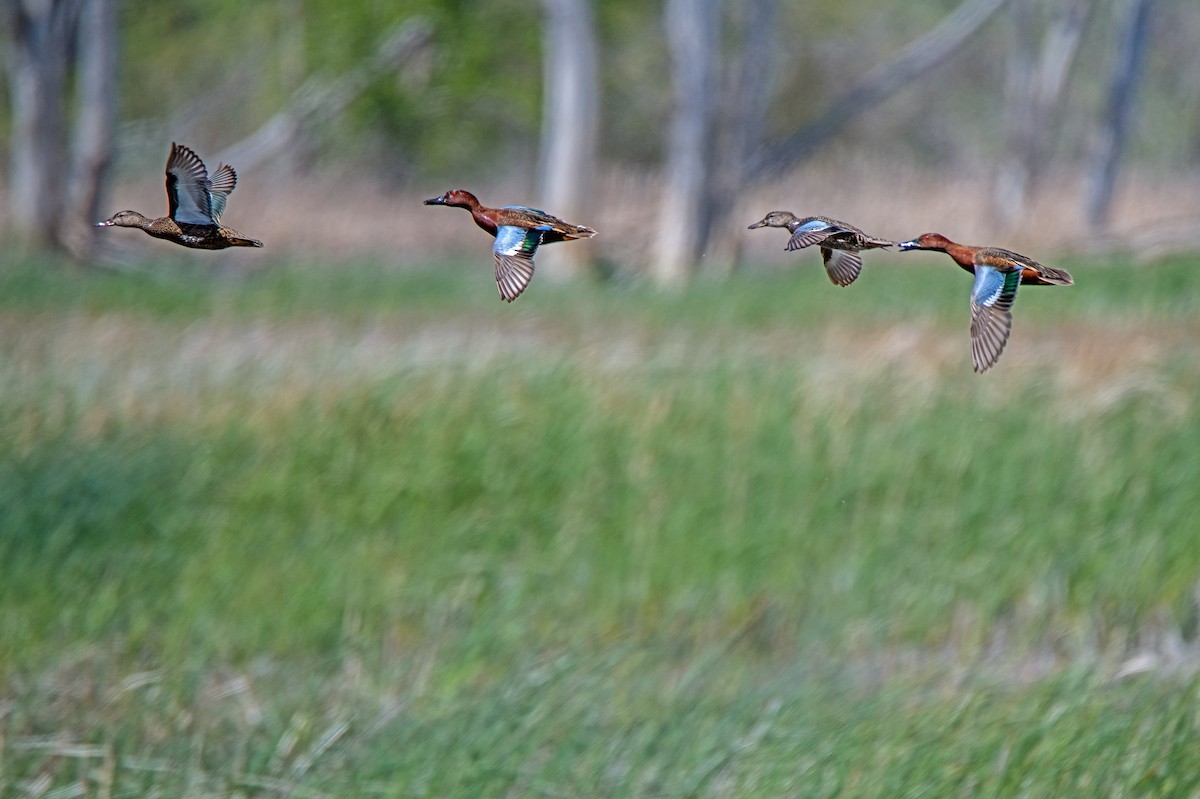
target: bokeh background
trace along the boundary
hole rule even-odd
[[[1191,0],[735,0],[451,2],[0,0],[0,464],[0,796],[1200,796],[1200,364],[1200,10]],[[785,253],[782,231],[745,229],[773,208],[835,216],[891,240],[935,230],[961,241],[1009,247],[1075,274],[1076,286],[1022,288],[1006,353],[987,375],[971,373],[967,327],[970,278],[942,254],[871,251],[853,287],[830,286],[815,252]],[[191,252],[133,231],[92,226],[121,208],[164,214],[163,165],[172,140],[239,169],[224,223],[267,244],[261,251]],[[531,204],[600,231],[594,240],[542,247],[532,287],[512,306],[496,299],[488,237],[461,211],[420,204],[454,186],[474,190],[486,204]]]

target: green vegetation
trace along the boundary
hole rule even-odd
[[[430,54],[401,72],[380,77],[327,129],[310,130],[300,161],[366,165],[393,183],[406,178],[503,180],[531,169],[541,126],[542,14],[538,3],[485,0],[400,0],[346,4],[337,0],[286,0],[266,4],[237,0],[177,0],[171,3],[121,4],[124,143],[123,168],[138,176],[161,162],[166,143],[181,136],[209,153],[247,136],[290,103],[308,78],[338,76],[362,63],[390,30],[412,18],[426,19],[434,34]],[[1035,9],[1034,24],[1023,34],[1009,15],[999,15],[961,52],[864,124],[851,126],[838,139],[844,147],[866,146],[885,161],[918,159],[932,166],[985,169],[1001,149],[1007,108],[999,101],[1017,40],[1042,33],[1053,18],[1053,3]],[[775,142],[826,109],[842,92],[944,19],[957,4],[943,0],[843,0],[810,4],[800,13],[780,5],[773,28],[774,67],[763,79],[774,85],[767,140]],[[602,142],[606,163],[642,169],[659,164],[671,99],[661,6],[632,0],[607,0],[594,6],[603,80]],[[1196,18],[1189,0],[1163,0],[1142,90],[1143,123],[1134,127],[1131,154],[1140,166],[1177,174],[1184,164],[1195,165],[1195,120],[1200,101],[1193,62]],[[1077,164],[1088,138],[1076,132],[1090,129],[1103,106],[1104,82],[1111,70],[1117,13],[1095,13],[1063,103],[1068,123],[1056,137],[1054,164]],[[726,50],[734,49],[747,12],[733,5],[723,24]],[[6,133],[6,98],[0,96],[0,138]],[[186,64],[178,53],[182,41],[189,43]]]
[[[942,263],[899,269],[885,259],[850,290],[830,288],[817,264],[659,295],[640,287],[538,285],[512,307],[498,302],[479,263],[405,273],[371,265],[278,267],[253,276],[213,278],[182,265],[126,274],[88,274],[29,265],[0,273],[0,796],[693,796],[1196,795],[1200,790],[1197,514],[1200,510],[1200,370],[1194,357],[1200,277],[1194,258],[1123,270],[1118,263],[1070,263],[1077,287],[1021,290],[1010,347],[992,374],[971,374],[966,329],[968,278]]]

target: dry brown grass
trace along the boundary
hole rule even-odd
[[[321,402],[353,386],[373,385],[445,368],[490,369],[506,363],[533,362],[562,365],[598,376],[647,368],[691,367],[720,361],[756,363],[801,375],[807,390],[834,403],[857,408],[867,387],[883,374],[914,409],[943,394],[945,380],[969,375],[968,333],[925,321],[897,324],[830,323],[818,331],[780,326],[739,332],[680,329],[650,332],[633,322],[615,327],[609,322],[582,323],[478,320],[461,314],[432,322],[397,319],[359,323],[330,319],[236,321],[209,319],[182,324],[137,317],[9,313],[0,315],[0,335],[6,343],[0,358],[0,375],[10,396],[38,396],[50,386],[54,400],[30,411],[22,426],[29,435],[65,413],[66,405],[85,410],[85,431],[97,434],[117,423],[185,422],[199,425],[266,422],[307,402]],[[1065,327],[1026,324],[1015,334],[998,369],[986,378],[999,403],[1013,389],[1004,372],[1049,388],[1059,414],[1100,415],[1131,396],[1154,403],[1166,417],[1179,418],[1191,410],[1191,398],[1161,376],[1167,363],[1190,354],[1196,332],[1182,327],[1129,330],[1078,322]]]

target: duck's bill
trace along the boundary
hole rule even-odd
[[[897,242],[895,245],[898,250],[902,251],[916,249],[920,249],[920,245],[916,239]]]
[[[423,201],[423,205],[432,205],[445,204],[446,200],[444,195],[438,197],[427,199]]]
[[[748,229],[757,229],[762,227],[766,225],[766,220],[764,219],[759,221],[748,226]]]
[[[101,227],[112,226],[113,224],[112,220],[110,219],[99,222],[94,225],[97,227]]]

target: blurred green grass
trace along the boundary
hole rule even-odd
[[[698,322],[708,325],[727,323],[742,326],[794,325],[831,318],[966,318],[971,277],[939,253],[878,253],[853,288],[834,289],[824,280],[819,258],[811,255],[786,272],[750,269],[731,281],[701,278],[682,292],[655,292],[642,282],[557,284],[543,280],[516,305],[504,305],[488,290],[491,261],[441,262],[421,268],[397,267],[375,261],[336,263],[300,259],[240,273],[225,258],[217,274],[192,259],[143,264],[127,272],[80,269],[66,271],[54,262],[22,261],[0,265],[0,310],[27,312],[76,310],[91,313],[126,312],[171,319],[227,315],[281,318],[335,315],[346,320],[383,315],[460,311],[506,318],[518,311],[536,309],[539,316],[573,319],[594,317],[653,323]],[[1191,319],[1195,313],[1194,257],[1178,256],[1151,264],[1132,265],[1119,257],[1053,260],[1054,265],[1070,269],[1078,281],[1065,296],[1058,290],[1053,302],[1027,299],[1053,290],[1029,287],[1018,296],[1019,318],[1057,318],[1062,312],[1079,319],[1140,318]]]
[[[1200,370],[1194,359],[1200,277],[1193,258],[1141,267],[1071,262],[1077,287],[1021,291],[1010,349],[992,374],[970,374],[965,326],[968,277],[946,263],[887,262],[847,291],[830,287],[817,265],[659,294],[638,286],[535,286],[513,307],[498,302],[480,264],[401,272],[374,264],[277,266],[252,275],[215,277],[185,265],[125,274],[72,273],[40,263],[0,269],[0,678],[4,679],[0,794],[60,790],[143,796],[184,792],[387,796],[568,795],[1090,795],[1096,785],[1139,795],[1190,795],[1199,790],[1195,704],[1200,560],[1195,521],[1200,505]]]

